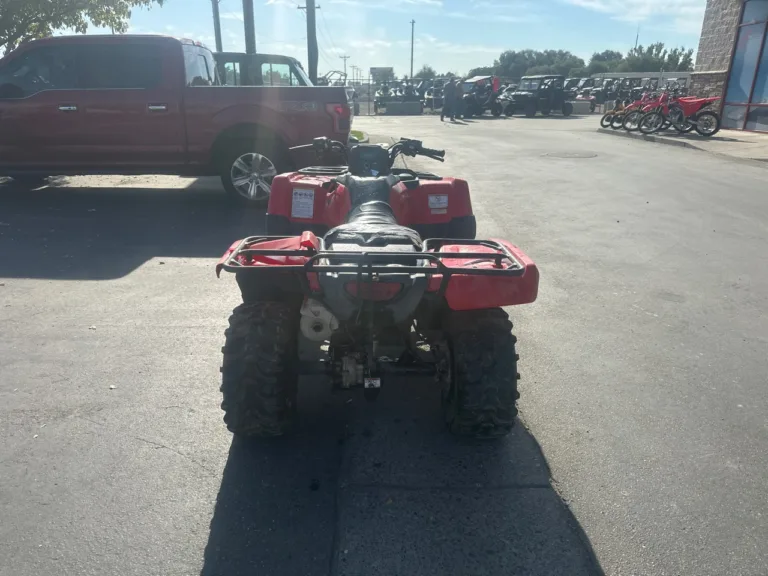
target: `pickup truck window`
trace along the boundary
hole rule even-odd
[[[0,99],[16,99],[25,98],[42,91],[50,90],[73,89],[78,88],[78,74],[76,62],[76,51],[74,47],[61,46],[57,47],[44,47],[31,50],[12,60],[0,69]]]
[[[239,86],[241,82],[240,62],[226,62],[224,66],[224,78],[222,78],[223,83],[228,86]]]
[[[288,64],[284,63],[264,63],[262,66],[262,75],[264,86],[301,86],[306,85],[297,76],[294,69]]]
[[[198,46],[188,45],[184,45],[183,49],[184,53],[185,65],[187,81],[187,86],[194,87],[219,85],[217,67],[212,53],[208,50]]]
[[[162,53],[152,46],[126,44],[115,45],[83,46],[80,51],[81,87],[87,89],[149,89],[158,86],[162,80]]]

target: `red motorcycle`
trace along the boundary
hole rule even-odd
[[[659,105],[654,109],[648,112],[640,119],[638,126],[641,133],[646,134],[652,134],[662,129],[667,122],[680,133],[686,133],[695,129],[702,137],[712,137],[720,130],[721,124],[720,116],[716,112],[705,109],[722,98],[719,97],[701,98],[692,97],[670,98],[667,92],[660,100]]]

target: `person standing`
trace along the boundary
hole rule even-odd
[[[444,121],[444,117],[449,114],[451,121],[455,120],[455,86],[452,79],[450,77],[443,87],[443,105],[441,111],[441,122]]]
[[[455,97],[454,112],[456,117],[460,119],[463,117],[464,112],[463,108],[464,104],[463,99],[464,95],[464,91],[462,83],[460,78],[455,78]]]

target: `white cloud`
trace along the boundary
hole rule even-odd
[[[568,3],[579,7],[609,15],[616,20],[635,23],[641,23],[649,21],[656,25],[686,34],[696,34],[700,32],[706,4],[703,0],[563,0]]]

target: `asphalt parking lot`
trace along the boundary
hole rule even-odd
[[[402,575],[765,575],[768,571],[768,398],[765,387],[768,376],[768,211],[766,167],[722,159],[702,152],[597,134],[594,118],[482,119],[442,125],[437,118],[358,118],[355,126],[379,138],[410,136],[448,152],[446,164],[423,163],[435,172],[469,179],[480,236],[508,238],[534,257],[542,273],[539,302],[512,311],[521,357],[521,423],[509,438],[492,444],[457,441],[443,432],[437,391],[429,381],[395,381],[370,405],[357,395],[334,394],[310,378],[302,382],[297,436],[251,445],[232,441],[221,420],[218,385],[223,331],[239,296],[232,278],[215,279],[214,263],[234,239],[263,231],[263,214],[230,208],[216,182],[161,177],[60,179],[51,187],[24,194],[0,182],[0,460],[0,575],[10,575]]]

